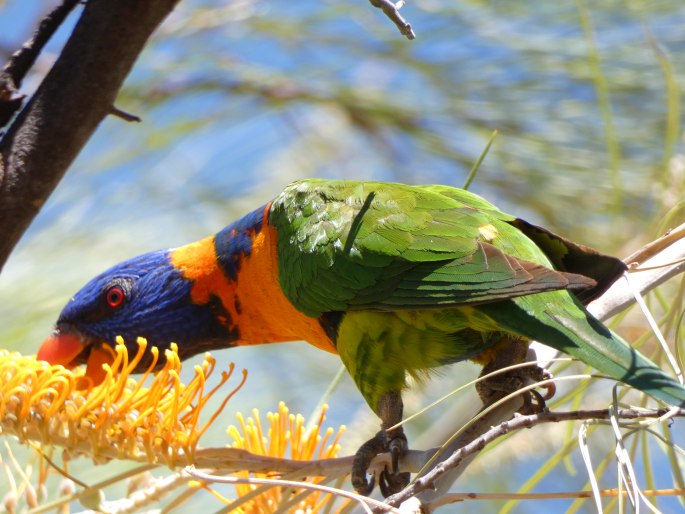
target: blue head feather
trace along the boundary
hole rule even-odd
[[[135,354],[137,337],[146,337],[149,346],[157,346],[161,350],[167,348],[171,342],[178,343],[180,358],[185,358],[208,349],[229,346],[237,337],[217,320],[216,309],[222,309],[219,300],[203,305],[192,304],[190,293],[192,283],[182,277],[181,273],[170,264],[170,250],[163,250],[145,254],[116,265],[93,279],[80,290],[67,304],[60,315],[57,324],[58,330],[76,332],[93,342],[106,342],[114,346],[116,336],[122,336],[130,351]],[[119,286],[125,293],[126,299],[118,308],[108,306],[106,292],[113,286]]]
[[[227,278],[235,280],[237,276],[243,258],[249,256],[252,250],[252,241],[254,234],[258,234],[263,227],[264,219],[265,205],[242,217],[216,234],[214,242],[219,264],[222,268]]]

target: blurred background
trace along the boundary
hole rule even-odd
[[[181,245],[212,233],[272,198],[289,182],[308,176],[461,185],[494,130],[499,132],[471,188],[504,210],[606,252],[625,256],[684,219],[681,200],[684,187],[682,90],[685,83],[685,4],[679,0],[623,0],[539,2],[528,0],[410,0],[402,11],[418,35],[411,43],[366,0],[345,1],[185,0],[159,30],[136,65],[117,101],[117,108],[143,118],[138,124],[111,117],[105,120],[21,242],[0,276],[0,347],[34,354],[69,297],[95,274],[124,259],[154,249]],[[217,353],[220,361],[249,369],[248,385],[232,401],[204,445],[226,444],[224,429],[238,410],[275,410],[279,399],[306,415],[312,412],[339,366],[338,360],[301,343]],[[557,453],[571,427],[538,427],[533,440],[524,434],[476,461],[456,489],[489,492],[516,492],[549,458],[562,462],[535,485],[535,491],[583,489],[588,478],[576,456]],[[343,441],[348,454],[377,430],[376,421],[346,376],[330,398],[329,423],[350,426]],[[31,35],[40,16],[58,2],[43,0],[0,0],[0,56],[3,62]],[[424,449],[457,428],[477,408],[473,390],[410,425],[410,441]],[[407,412],[412,412],[478,374],[474,365],[462,364],[446,369],[420,391],[407,396]],[[543,504],[480,503],[484,512],[593,511],[592,504],[558,500]],[[23,90],[30,95],[51,65],[79,15],[78,9],[42,56]],[[663,488],[669,485],[670,468],[656,464],[654,472]],[[682,512],[682,504],[669,498],[658,504],[663,512]],[[607,471],[605,487],[615,487],[614,468]],[[621,327],[626,335],[637,329],[628,319]],[[453,512],[468,512],[474,505],[452,506]]]

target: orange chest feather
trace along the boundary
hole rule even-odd
[[[238,332],[237,345],[244,345],[303,340],[330,352],[335,352],[335,348],[316,319],[307,316],[296,310],[282,292],[278,279],[278,261],[276,251],[276,232],[265,220],[261,230],[251,235],[251,248],[249,253],[239,256],[238,271],[235,279],[229,279],[219,263],[216,254],[214,236],[171,251],[171,262],[188,280],[192,281],[191,300],[197,304],[207,304],[215,297],[221,301],[224,313],[216,315],[229,330]]]

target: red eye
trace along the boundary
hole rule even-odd
[[[125,293],[123,289],[119,286],[113,286],[107,290],[106,295],[106,301],[109,307],[116,308],[122,305],[125,299]]]

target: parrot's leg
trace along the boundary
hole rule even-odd
[[[366,475],[371,462],[376,455],[390,451],[392,460],[392,469],[382,471],[379,478],[379,486],[382,494],[386,497],[398,492],[408,485],[411,473],[399,473],[399,462],[401,458],[408,450],[408,443],[402,427],[387,430],[402,420],[403,405],[400,391],[394,391],[383,395],[379,401],[377,413],[381,419],[381,429],[376,435],[361,446],[355,455],[352,468],[352,484],[357,492],[364,495],[369,495],[373,489],[375,480],[368,481]]]
[[[553,376],[546,370],[536,365],[530,365],[506,371],[484,379],[476,384],[476,389],[483,403],[487,406],[530,383],[549,379]],[[482,377],[506,367],[525,362],[528,351],[528,343],[525,339],[504,337],[508,338],[505,344],[500,345],[506,350],[496,352],[495,358],[484,367],[481,374]],[[545,401],[553,397],[555,390],[554,384],[545,386],[546,392],[544,396],[534,389],[524,396],[523,412],[537,412],[545,410]]]

